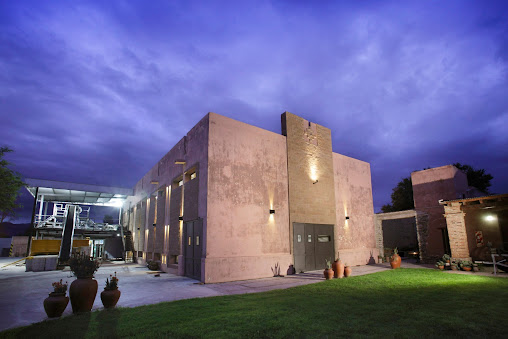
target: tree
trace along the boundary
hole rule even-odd
[[[392,191],[391,198],[392,202],[391,204],[383,205],[381,209],[383,213],[414,209],[413,193],[411,177],[406,178],[402,179]]]
[[[0,223],[2,223],[5,219],[9,217],[11,218],[15,216],[15,210],[21,206],[15,202],[20,188],[24,186],[24,184],[19,174],[13,171],[7,167],[10,163],[3,159],[4,154],[13,151],[7,147],[0,147]]]
[[[414,209],[413,191],[411,177],[408,177],[401,180],[393,190],[391,196],[392,204],[383,205],[381,209],[383,213]],[[468,185],[474,187],[483,193],[489,194],[488,187],[492,186],[490,182],[493,178],[491,174],[486,174],[484,169],[475,169],[469,165],[463,165],[459,163],[455,163],[454,166],[463,171],[467,175]]]
[[[468,185],[474,187],[484,194],[489,194],[489,188],[491,185],[490,181],[493,179],[493,176],[489,174],[486,174],[484,169],[480,169],[476,170],[472,166],[468,165],[463,165],[459,163],[455,163],[454,166],[463,171],[467,175]]]

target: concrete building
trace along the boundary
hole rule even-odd
[[[282,134],[278,134],[212,113],[206,114],[134,187],[134,196],[128,198],[124,206],[123,222],[132,234],[134,254],[140,262],[160,261],[163,270],[174,271],[207,283],[248,279],[272,276],[272,269],[277,264],[282,268],[280,273],[285,274],[293,269],[297,272],[324,268],[326,259],[334,259],[339,251],[341,259],[351,265],[363,265],[379,255],[375,243],[370,165],[365,162],[332,152],[331,130],[287,112],[281,115]]]

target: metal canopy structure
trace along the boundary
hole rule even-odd
[[[49,202],[55,202],[75,204],[82,204],[100,206],[110,206],[121,207],[126,199],[134,193],[132,189],[74,183],[26,178],[25,181],[27,189],[35,199],[36,194],[39,196],[44,196],[44,201]]]

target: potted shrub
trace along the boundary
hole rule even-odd
[[[344,269],[344,275],[345,277],[349,277],[351,275],[352,271],[351,267],[346,263]]]
[[[340,259],[340,256],[337,256],[339,257],[335,260],[333,264],[334,278],[343,278],[344,274],[344,265]]]
[[[147,266],[149,270],[156,271],[160,270],[160,267],[159,262],[150,260],[150,261],[147,262]]]
[[[444,270],[445,266],[445,262],[444,262],[440,260],[434,265],[437,267],[441,270]]]
[[[46,313],[49,318],[53,318],[61,316],[68,305],[69,299],[66,295],[67,287],[67,282],[63,283],[61,278],[60,281],[54,282],[52,284],[54,290],[49,295],[44,301],[43,305]]]
[[[461,261],[460,264],[461,269],[465,271],[471,271],[473,266],[473,263],[471,261],[465,260],[463,261]]]
[[[100,266],[100,263],[89,256],[85,254],[72,255],[69,262],[69,264],[71,270],[77,279],[72,282],[69,290],[69,294],[73,313],[86,312],[91,311],[97,292],[98,286],[97,281],[92,278]]]
[[[393,269],[400,268],[401,262],[401,258],[398,254],[398,250],[396,246],[393,251],[393,255],[390,258],[390,264],[392,268]]]
[[[101,292],[101,300],[105,308],[114,308],[117,303],[120,297],[121,293],[118,289],[118,279],[115,271],[115,275],[110,275],[110,279],[106,278],[106,285],[103,292]]]
[[[457,262],[453,261],[451,263],[451,270],[455,270],[453,271],[459,270],[459,267]]]
[[[451,258],[450,255],[446,254],[444,254],[442,258],[442,261],[445,263],[450,263]]]
[[[326,279],[327,280],[332,279],[333,275],[333,271],[331,267],[331,261],[327,259],[325,259],[326,265],[326,267],[324,271],[324,276]]]

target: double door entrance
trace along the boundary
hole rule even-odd
[[[184,246],[184,250],[185,276],[198,280],[201,280],[201,265],[203,233],[202,220],[198,219],[199,220],[189,221],[184,223],[183,236]]]
[[[298,223],[293,223],[294,247],[294,265],[297,273],[302,272],[316,270],[325,268],[325,260],[334,260],[334,240],[333,233],[334,225]]]

